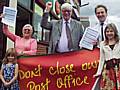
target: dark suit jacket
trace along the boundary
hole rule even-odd
[[[58,42],[59,42],[62,30],[62,20],[53,20],[49,22],[48,23],[48,18],[49,14],[47,11],[45,14],[44,12],[41,22],[41,27],[45,28],[46,29],[51,30],[50,42],[49,43],[48,53],[55,53],[55,51],[57,47]],[[73,50],[78,50],[79,48],[79,43],[83,34],[83,27],[81,23],[82,22],[79,22],[73,19],[71,19],[70,26],[71,33],[73,45]]]

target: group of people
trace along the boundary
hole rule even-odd
[[[0,77],[2,82],[3,82],[0,88],[0,90],[20,90],[19,87],[18,81],[17,79],[18,75],[18,71],[17,56],[26,55],[35,55],[37,51],[37,43],[36,39],[33,39],[32,37],[33,31],[33,27],[29,24],[24,25],[22,29],[22,37],[16,35],[9,31],[9,29],[8,25],[4,24],[3,25],[3,32],[7,37],[13,41],[15,46],[13,47],[15,48],[9,48],[6,52],[5,56],[2,62],[2,64],[0,72]],[[2,18],[5,16],[2,14],[1,13],[0,18]]]
[[[99,22],[94,28],[97,30],[99,30],[99,36],[98,40],[100,47],[99,45],[100,49],[100,59],[98,69],[96,73],[93,77],[97,78],[96,79],[96,81],[92,88],[92,90],[120,90],[120,65],[119,67],[120,61],[120,41],[117,28],[115,24],[110,22],[109,18],[106,16],[108,16],[107,9],[104,5],[98,5],[95,9],[95,13],[99,21]]]
[[[97,19],[98,17],[99,22],[94,28],[93,26],[94,29],[99,31],[99,35],[98,40],[95,44],[100,45],[100,59],[98,68],[97,73],[92,77],[99,79],[97,83],[94,84],[92,89],[95,90],[119,90],[120,88],[120,80],[119,73],[120,51],[120,44],[117,27],[116,27],[114,23],[110,23],[107,17],[107,8],[103,5],[99,5],[95,8],[95,12]],[[72,12],[72,5],[68,3],[64,3],[61,7],[62,19],[58,20],[53,20],[49,22],[48,21],[49,13],[51,9],[52,5],[52,3],[47,1],[45,11],[42,18],[41,23],[41,27],[42,27],[51,31],[50,39],[49,43],[48,52],[49,54],[67,52],[77,50],[79,50],[79,43],[83,35],[84,31],[83,25],[82,25],[80,21],[77,21],[71,18]],[[16,60],[16,56],[19,55],[35,55],[37,51],[37,40],[32,38],[33,28],[30,24],[25,24],[27,25],[23,26],[22,31],[23,37],[22,37],[15,35],[9,31],[9,29],[7,25],[3,24],[3,33],[10,39],[15,43],[15,49],[13,48],[8,49],[3,60],[3,63],[1,69],[0,76],[3,83],[3,84],[0,90],[5,90],[8,88],[12,88],[9,90],[19,90],[17,78],[18,74],[18,65]]]
[[[0,90],[20,90],[17,78],[18,76],[18,72],[19,68],[17,67],[19,67],[17,63],[17,56],[25,55],[26,56],[31,55],[35,55],[37,51],[37,43],[36,39],[32,38],[33,31],[33,27],[29,24],[24,25],[22,29],[22,37],[16,35],[9,31],[9,29],[8,25],[4,24],[3,25],[3,32],[9,39],[13,41],[15,46],[13,47],[15,48],[9,48],[6,52],[5,57],[3,59],[1,68],[0,72],[0,76],[2,83],[1,88],[0,86]],[[1,18],[5,16],[2,13],[0,17],[1,17]]]
[[[93,27],[96,31],[97,29],[99,33],[98,41],[95,41],[97,42],[93,44],[99,46],[100,50],[100,59],[98,69],[96,73],[93,77],[97,78],[96,81],[97,82],[93,85],[92,90],[119,90],[120,88],[120,75],[119,77],[120,71],[120,64],[119,66],[120,60],[120,44],[118,32],[116,25],[109,20],[106,6],[102,5],[98,5],[95,9],[95,14],[99,21],[97,25]],[[72,11],[72,7],[71,5],[67,3],[61,6],[62,16],[62,20],[54,21],[55,20],[48,22],[48,20],[49,12],[52,6],[52,3],[50,2],[46,4],[46,8],[42,19],[41,26],[46,29],[51,30],[51,34],[49,50],[50,53],[54,53],[65,52],[73,50],[78,50],[79,48],[79,43],[84,32],[83,27],[81,23],[71,19]],[[67,32],[67,27],[66,22],[67,22],[70,28],[70,30],[71,38],[68,37]],[[70,44],[72,48],[73,49],[69,49],[69,41],[72,43]]]
[[[64,3],[61,7],[62,19],[55,21],[57,20],[53,20],[49,22],[48,21],[49,13],[51,9],[52,5],[52,2],[48,2],[46,5],[46,8],[41,21],[41,27],[42,27],[46,29],[51,30],[50,40],[49,44],[48,53],[59,53],[71,51],[75,50],[79,50],[79,43],[82,37],[83,33],[83,27],[81,23],[82,22],[79,22],[71,18],[72,12],[72,5],[68,3]]]

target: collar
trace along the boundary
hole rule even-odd
[[[108,18],[108,16],[104,22],[104,25],[107,25],[109,21]],[[99,22],[99,25],[101,25],[101,22]]]
[[[67,20],[63,19],[63,23],[66,23],[66,21]],[[71,17],[68,21],[69,25],[71,20],[71,19]]]

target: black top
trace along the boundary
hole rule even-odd
[[[113,51],[113,49],[115,45],[114,43],[113,45],[109,45],[109,46]]]

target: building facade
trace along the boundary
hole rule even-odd
[[[40,23],[45,7],[45,3],[49,0],[17,0],[17,10],[18,10],[16,19],[16,23],[15,34],[21,36],[22,34],[21,30],[23,26],[24,25],[28,23],[32,25],[33,25],[34,29],[34,32],[33,37],[37,39],[38,43],[38,54],[45,54],[47,53],[47,49],[50,35],[50,32],[49,31],[44,29],[40,27]],[[59,12],[55,10],[56,7],[54,6],[58,6],[58,4],[60,5],[66,1],[63,0],[51,0],[53,4],[52,11],[51,9],[49,20],[54,19],[60,19],[61,16]],[[0,58],[2,59],[4,56],[6,49],[6,44],[7,40],[5,35],[2,32],[2,24],[0,21],[0,45],[1,43],[0,48]],[[75,13],[74,12],[73,18],[77,19],[78,20],[83,21],[84,26],[87,27],[89,24],[89,18],[85,18],[84,16],[84,18],[76,17]],[[0,12],[1,14],[3,9],[2,9],[4,5],[9,6],[9,4],[10,0],[0,0]],[[82,1],[78,0],[79,4],[80,7],[81,2]],[[73,0],[68,0],[71,1],[75,1]],[[15,1],[13,0],[12,0],[13,2]],[[68,2],[67,0],[66,2]],[[85,21],[86,20],[88,21]]]

